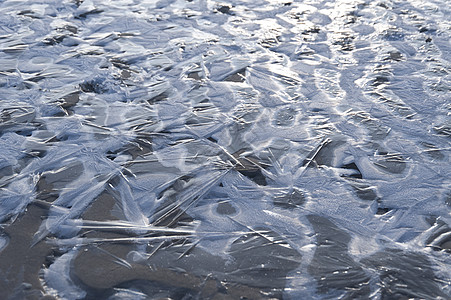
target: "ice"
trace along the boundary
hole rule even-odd
[[[332,299],[385,299],[400,298],[445,299],[451,298],[451,252],[450,109],[450,9],[445,0],[371,1],[362,0],[304,1],[121,0],[112,2],[96,0],[33,1],[0,1],[0,291],[0,299],[56,298],[65,299]]]

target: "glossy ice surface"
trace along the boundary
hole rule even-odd
[[[241,299],[451,299],[451,178],[450,174],[451,110],[451,6],[447,0],[350,0],[320,1],[260,0],[215,2],[209,0],[31,1],[0,1],[0,263],[0,299]]]

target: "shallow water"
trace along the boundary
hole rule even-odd
[[[451,299],[451,185],[450,174],[451,102],[451,8],[447,0],[371,1],[344,0],[328,1],[279,1],[127,0],[115,1],[0,1],[0,223],[0,299],[9,299],[293,299]]]

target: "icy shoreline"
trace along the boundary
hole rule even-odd
[[[229,299],[246,298],[323,299],[392,299],[397,297],[439,299],[450,298],[451,204],[450,174],[451,8],[445,1],[249,1],[214,2],[198,0],[138,1],[0,1],[0,223],[0,298],[5,299],[160,299]]]

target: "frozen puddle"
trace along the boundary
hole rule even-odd
[[[218,2],[206,0],[30,1],[0,1],[0,299],[451,299],[451,179],[450,174],[451,8],[446,0],[372,1],[367,0],[305,1],[236,1]]]

